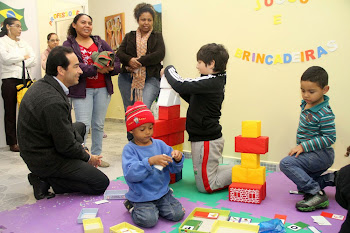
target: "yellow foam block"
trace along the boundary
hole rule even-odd
[[[178,150],[182,152],[183,152],[183,143],[179,144],[172,146],[173,150]]]
[[[260,137],[261,135],[261,121],[255,120],[250,120],[248,121],[243,121],[242,124],[242,137],[255,138]]]
[[[265,183],[266,179],[266,169],[263,165],[257,168],[245,168],[240,165],[235,165],[232,169],[232,182],[246,183],[253,184],[258,184],[262,185]]]
[[[256,168],[260,167],[260,154],[245,153],[241,153],[241,166],[245,168]]]
[[[248,181],[245,183],[256,184],[263,185],[266,181],[266,167],[264,166],[260,166],[260,167],[255,169],[249,168],[248,169]]]
[[[246,178],[248,175],[248,168],[245,168],[240,165],[236,165],[232,167],[232,182],[247,183],[244,181],[248,178]]]
[[[98,218],[84,219],[83,218],[83,223],[84,233],[103,233],[104,231],[101,219],[99,218],[101,217],[96,217]]]

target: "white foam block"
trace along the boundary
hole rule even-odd
[[[161,89],[160,92],[158,99],[157,105],[160,106],[168,107],[176,105],[180,105],[180,103],[181,103],[179,94],[172,89]]]
[[[154,169],[155,168],[161,171],[163,170],[163,166],[159,165],[154,165]]]
[[[171,85],[169,84],[164,74],[163,75],[161,78],[160,83],[160,88],[163,89],[172,89]]]

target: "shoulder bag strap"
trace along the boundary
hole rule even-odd
[[[27,68],[26,68],[28,79],[32,80],[31,79],[31,78]]]
[[[25,63],[23,59],[22,64],[22,79],[24,86],[26,86],[25,75]]]

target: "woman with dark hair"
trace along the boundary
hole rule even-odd
[[[58,37],[56,33],[49,33],[47,36],[47,42],[48,46],[46,50],[41,54],[41,65],[43,70],[46,70],[46,62],[49,54],[52,49],[59,45],[59,43],[60,39]]]
[[[83,72],[79,79],[79,83],[76,85],[69,88],[69,97],[71,97],[75,113],[76,121],[83,122],[86,126],[86,132],[88,132],[91,126],[91,136],[92,140],[91,153],[94,155],[101,155],[102,149],[102,141],[104,134],[103,130],[107,109],[113,93],[113,86],[111,76],[118,74],[120,71],[120,61],[116,56],[113,63],[112,62],[98,68],[94,66],[94,62],[92,59],[92,52],[98,52],[109,51],[113,53],[112,58],[114,55],[113,51],[107,43],[98,36],[92,36],[92,19],[89,15],[83,14],[78,14],[74,19],[68,30],[67,40],[63,44],[63,46],[72,47],[79,60],[79,65]],[[109,167],[108,162],[102,161],[100,167]],[[85,136],[84,143],[86,138]]]
[[[5,125],[6,143],[10,146],[10,150],[14,152],[19,152],[19,147],[17,143],[16,126],[16,115],[17,93],[16,85],[23,84],[22,78],[23,68],[23,61],[26,68],[32,67],[36,65],[35,55],[33,49],[24,41],[19,38],[21,34],[22,30],[21,22],[16,18],[6,18],[3,23],[0,34],[0,62],[2,67],[0,75],[2,80],[1,90],[4,103],[4,111],[5,115],[4,117]],[[25,72],[25,78],[29,79],[27,72],[29,72],[27,68]]]
[[[127,107],[133,105],[134,102],[141,101],[150,109],[153,102],[158,96],[160,88],[160,71],[162,67],[161,62],[164,58],[165,54],[165,47],[162,35],[163,34],[153,31],[153,23],[155,16],[155,11],[152,5],[144,3],[139,3],[134,10],[134,16],[139,25],[138,29],[136,31],[132,31],[126,34],[117,52],[117,55],[122,63],[122,70],[118,78],[118,85],[123,101],[125,112]],[[132,135],[128,133],[128,139],[132,140]]]

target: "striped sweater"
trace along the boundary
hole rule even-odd
[[[301,144],[305,152],[313,151],[326,148],[331,146],[336,140],[336,134],[335,123],[334,121],[335,117],[329,104],[329,97],[324,94],[324,101],[321,103],[309,109],[305,109],[306,103],[304,100],[302,100],[301,107],[302,110],[300,116],[299,126],[297,132],[297,145]]]

